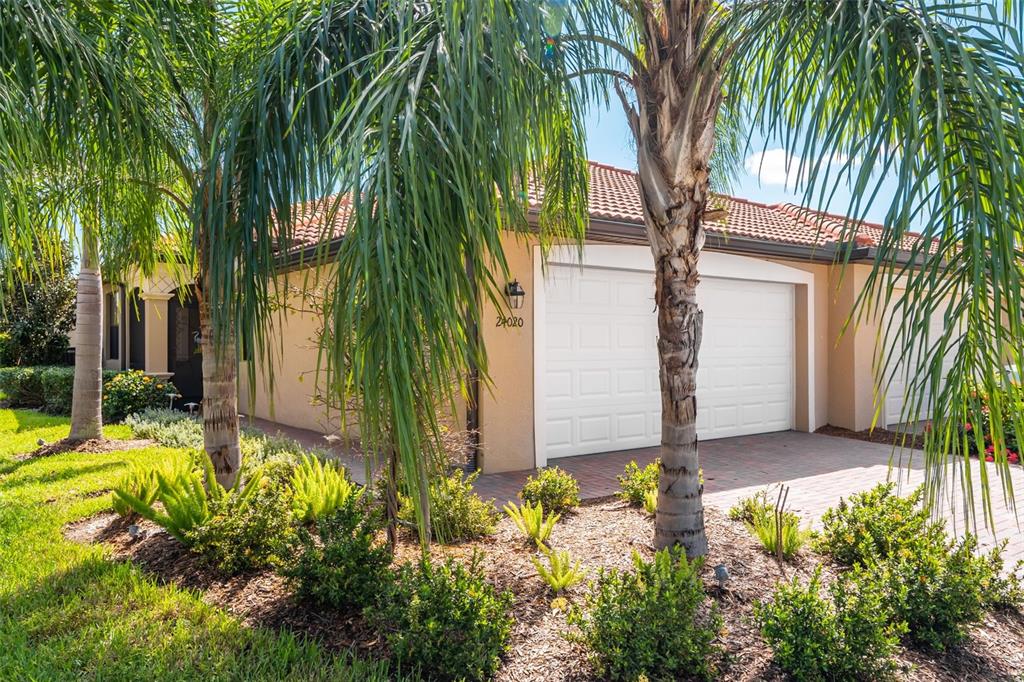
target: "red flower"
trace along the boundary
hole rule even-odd
[[[994,456],[990,454],[988,454],[987,456],[986,454],[985,461],[988,462],[994,462]]]
[[[1014,464],[1019,463],[1019,455],[1015,452],[1009,451],[1007,457],[1009,463]]]
[[[990,444],[985,450],[988,455],[994,455],[994,446]]]
[[[973,430],[973,426],[970,422],[966,422],[963,427],[965,432],[970,432]]]

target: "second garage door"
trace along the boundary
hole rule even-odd
[[[543,385],[546,456],[551,458],[651,446],[660,443],[660,392],[656,344],[657,332],[652,273],[618,269],[552,265],[547,273]],[[790,429],[793,425],[794,363],[794,293],[792,284],[715,278],[704,278],[698,293],[705,317],[698,380],[698,434],[701,440]]]

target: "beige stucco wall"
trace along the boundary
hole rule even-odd
[[[343,421],[336,410],[330,410],[315,399],[322,390],[322,383],[318,386],[318,332],[320,328],[320,316],[312,310],[311,300],[300,293],[304,287],[316,288],[326,273],[320,269],[289,273],[275,281],[278,292],[286,292],[283,309],[272,319],[268,345],[273,359],[271,363],[259,362],[241,362],[239,370],[239,406],[242,413],[292,426],[327,433],[337,432]],[[255,382],[250,384],[250,372],[255,369]]]
[[[272,353],[272,373],[263,369],[268,363],[241,362],[239,370],[239,409],[244,414],[322,433],[343,433],[354,439],[358,438],[358,416],[350,412],[342,418],[337,408],[338,399],[330,408],[322,400],[326,393],[320,361],[319,339],[321,320],[319,313],[314,310],[317,299],[303,294],[303,290],[316,292],[319,286],[330,286],[330,272],[325,268],[295,271],[278,279],[275,284],[279,292],[285,292],[283,309],[273,318],[268,343]],[[465,429],[465,399],[457,394],[455,401],[455,415],[443,420],[456,429]],[[249,381],[252,373],[256,381]]]
[[[869,428],[875,412],[875,395],[872,364],[876,354],[877,323],[852,324],[845,334],[841,333],[856,296],[866,281],[870,265],[850,264],[840,280],[840,268],[827,264],[775,258],[768,260],[814,274],[813,312],[814,367],[807,366],[807,285],[797,285],[795,324],[796,354],[796,428],[803,430],[828,423],[854,429]],[[534,336],[536,292],[532,290],[536,239],[509,233],[503,239],[508,265],[507,274],[495,267],[492,274],[499,285],[516,278],[528,292],[522,309],[511,311],[483,297],[480,332],[489,360],[487,371],[490,381],[481,384],[479,414],[481,445],[479,461],[485,473],[531,468],[534,464]],[[258,371],[252,392],[249,383],[249,363],[242,362],[239,374],[240,410],[246,414],[321,432],[334,432],[341,426],[341,418],[316,402],[319,318],[297,292],[290,294],[285,311],[274,320],[271,338],[275,383],[272,391],[266,372]],[[323,271],[309,270],[289,274],[288,284],[315,286]],[[167,303],[156,298],[147,301],[147,319],[162,318]],[[153,353],[146,351],[147,361],[160,359],[156,343],[166,344],[166,328],[152,336]],[[814,375],[815,413],[810,415],[805,387],[809,373]],[[522,326],[498,325],[499,315],[522,318]],[[460,402],[454,421],[459,428],[465,426],[465,403]],[[348,432],[355,434],[354,421],[349,422]]]
[[[509,233],[502,241],[509,269],[507,274],[495,271],[494,276],[499,285],[516,278],[526,291],[523,307],[512,312],[506,306],[498,307],[488,300],[483,303],[480,333],[487,353],[490,384],[482,384],[480,390],[480,427],[481,439],[480,464],[487,473],[530,468],[534,467],[534,343],[534,304],[536,292],[532,291],[534,238]],[[522,327],[498,327],[498,316],[514,315],[523,319]]]
[[[829,288],[830,304],[829,334],[834,341],[834,347],[830,355],[830,383],[828,422],[834,425],[855,430],[870,428],[875,414],[876,396],[873,365],[877,352],[878,322],[873,318],[858,319],[851,317],[856,298],[863,288],[871,269],[870,265],[857,263],[848,265],[845,269],[835,266],[831,268]]]

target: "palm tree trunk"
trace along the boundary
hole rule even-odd
[[[658,345],[662,399],[660,471],[654,543],[657,548],[682,547],[690,558],[707,555],[708,543],[705,530],[696,426],[696,381],[703,319],[696,297],[699,280],[698,260],[705,241],[704,218],[710,191],[710,159],[714,148],[716,120],[723,98],[719,65],[707,64],[702,53],[708,14],[714,4],[706,0],[675,5],[671,14],[646,13],[641,36],[647,58],[632,64],[635,73],[628,80],[636,97],[631,101],[619,80],[615,85],[637,145],[638,181],[646,229],[655,264],[655,299],[658,311]]]
[[[211,460],[218,483],[227,488],[235,484],[241,464],[238,405],[236,348],[233,334],[227,334],[219,338],[214,334],[209,303],[201,288],[196,286],[199,301],[200,326],[203,372],[203,395],[202,406],[204,441],[204,448]]]
[[[102,438],[102,398],[103,294],[99,257],[98,236],[94,228],[83,226],[82,259],[77,281],[75,367],[74,371],[70,440],[79,441]]]
[[[682,546],[690,558],[707,554],[708,546],[705,532],[696,425],[696,397],[698,357],[702,336],[702,312],[697,303],[697,250],[687,249],[656,255],[656,300],[658,311],[658,345],[662,399],[662,435],[661,439],[659,489],[655,527],[655,545],[658,549],[674,546]]]

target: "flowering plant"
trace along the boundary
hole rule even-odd
[[[169,394],[176,394],[177,390],[170,381],[148,375],[139,370],[130,370],[117,374],[104,385],[103,398],[103,408],[104,420],[110,422],[119,422],[129,415],[151,408],[168,406]]]
[[[991,432],[990,413],[991,394],[979,389],[975,389],[970,392],[974,402],[974,420],[965,421],[959,428],[959,442],[966,441],[969,454],[983,458],[988,462],[994,462],[996,458],[996,449]],[[1007,461],[1011,464],[1018,464],[1021,460],[1016,421],[1008,417],[1003,424],[1004,448]],[[1012,406],[1019,403],[1024,397],[1024,389],[1018,385],[1007,391],[1000,392],[999,400],[1004,406],[1004,415],[1006,406]]]

